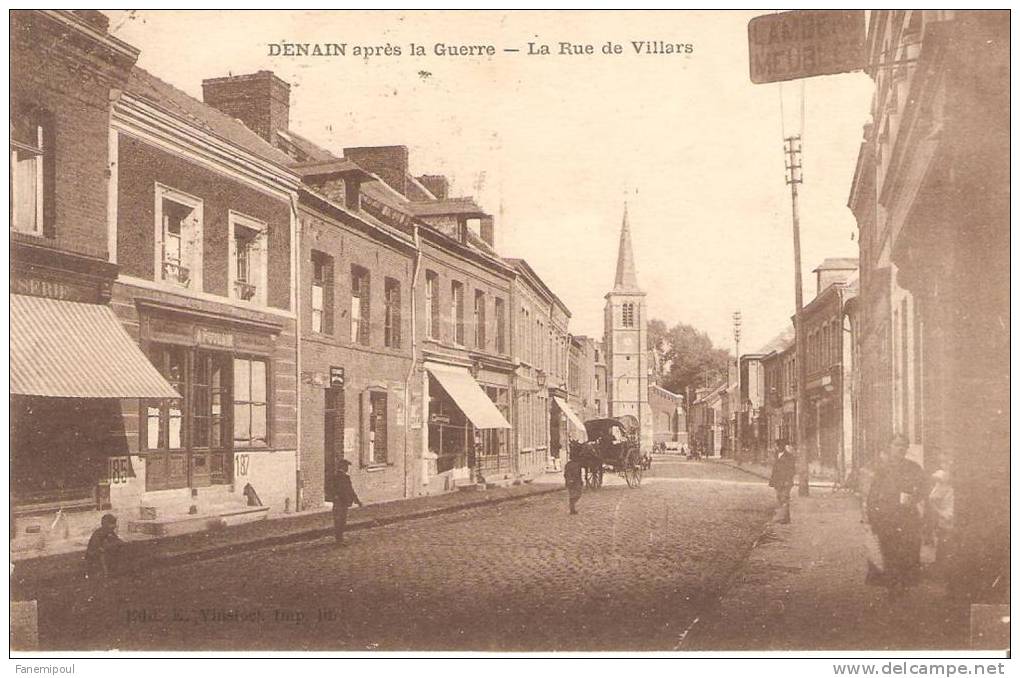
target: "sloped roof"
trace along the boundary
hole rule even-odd
[[[334,159],[326,161],[316,161],[292,164],[291,169],[303,178],[317,176],[354,173],[359,175],[362,180],[372,180],[376,178],[356,164],[346,159]]]
[[[338,159],[336,155],[305,138],[290,130],[283,131],[278,129],[277,135],[281,137],[286,141],[291,144],[301,153],[309,158],[313,161],[325,162]]]
[[[450,198],[443,200],[438,200],[418,202],[411,202],[407,205],[413,214],[420,217],[453,215],[464,216],[485,216],[486,212],[470,197],[462,197],[458,198]]]
[[[291,165],[293,160],[239,121],[194,98],[137,66],[132,70],[126,87],[126,91],[171,115],[220,138],[264,160],[283,167]]]
[[[826,258],[820,265],[812,270],[815,272],[822,270],[838,270],[857,269],[859,265],[859,258]]]
[[[766,356],[772,353],[781,351],[794,344],[796,335],[793,325],[788,325],[783,331],[758,350],[757,353],[763,356]]]

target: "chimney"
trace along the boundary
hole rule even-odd
[[[449,190],[449,183],[446,177],[441,175],[423,175],[418,177],[418,181],[422,184],[439,200],[444,200],[448,198]]]
[[[344,149],[344,157],[354,162],[367,171],[376,175],[392,188],[406,197],[408,190],[407,183],[409,159],[407,146],[376,146],[374,147],[353,147]]]
[[[494,237],[494,218],[491,216],[484,216],[479,219],[479,234],[482,240],[488,244],[491,247],[495,248]]]
[[[262,70],[251,74],[205,79],[202,84],[204,102],[229,116],[238,119],[264,139],[275,145],[277,132],[289,130],[289,101],[290,85],[278,77],[271,71]]]
[[[356,211],[361,209],[360,190],[360,181],[349,176],[345,176],[343,181],[345,190],[345,205],[348,209]]]

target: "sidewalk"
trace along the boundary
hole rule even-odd
[[[678,649],[712,651],[872,650],[963,649],[967,647],[966,626],[957,619],[946,602],[943,586],[926,572],[923,582],[896,601],[890,601],[885,589],[864,585],[867,559],[867,525],[862,523],[859,497],[843,492],[816,490],[806,497],[793,496],[791,525],[769,524],[712,608],[692,625]]]
[[[717,457],[709,457],[704,460],[714,463],[727,465],[768,481],[771,476],[771,466],[764,464],[750,461],[738,462],[734,459]],[[812,477],[809,481],[809,487],[827,490],[831,490],[833,486],[833,481]]]
[[[332,534],[332,515],[329,508],[209,531],[158,539],[150,539],[126,542],[123,548],[123,561],[127,572],[141,571],[221,556],[240,551],[318,539]],[[346,530],[353,531],[545,494],[563,489],[562,479],[551,483],[540,477],[534,482],[515,486],[473,491],[462,491],[356,507],[350,511]],[[32,599],[40,587],[61,585],[81,578],[83,551],[77,551],[16,560],[11,582],[12,599]]]

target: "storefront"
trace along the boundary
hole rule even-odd
[[[510,475],[509,424],[506,416],[509,410],[509,388],[502,384],[494,383],[481,384],[466,367],[427,362],[425,366],[427,383],[428,458],[431,464],[425,480],[430,484],[434,481],[445,489],[475,482],[497,475]]]

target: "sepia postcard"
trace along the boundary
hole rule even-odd
[[[981,10],[430,11],[426,10],[10,10],[9,365],[10,652],[14,673],[75,673],[88,657],[223,656],[229,653],[540,657],[586,654],[701,658],[830,657],[816,671],[892,675],[1004,675],[1010,648],[1010,12]]]

